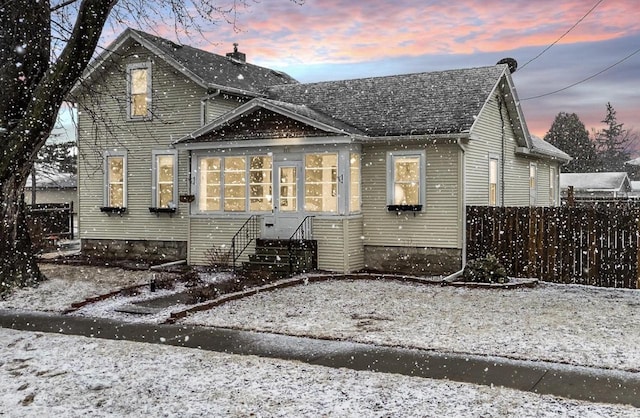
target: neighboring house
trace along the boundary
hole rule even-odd
[[[33,191],[32,185],[33,185],[31,176],[28,177],[25,189],[25,201],[27,204],[38,203],[73,203],[74,206],[77,205],[77,176],[73,173],[44,173],[38,172],[36,175],[35,193]],[[31,202],[34,195],[35,194],[35,202]]]
[[[629,193],[629,198],[636,199],[640,199],[640,181],[630,181],[630,184],[631,190]]]
[[[568,188],[572,185],[575,200],[594,200],[627,198],[631,191],[631,183],[626,172],[591,172],[587,173],[560,173],[560,186],[563,199],[568,198]]]
[[[207,249],[228,247],[234,234],[254,215],[259,223],[262,238],[288,238],[307,216],[313,216],[312,238],[317,242],[317,266],[325,271],[350,272],[364,269],[439,274],[458,270],[462,262],[466,205],[557,205],[559,200],[558,169],[570,156],[529,134],[507,65],[361,79],[300,84],[283,73],[249,64],[237,48],[225,57],[181,45],[128,28],[98,59],[72,94],[79,104],[79,145],[80,235],[84,252],[121,256],[139,254],[166,260],[186,258],[190,264],[207,264]]]

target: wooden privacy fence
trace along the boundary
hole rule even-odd
[[[639,267],[640,208],[634,205],[613,204],[570,207],[487,207],[473,206],[467,207],[467,240],[466,247],[468,260],[494,254],[506,268],[509,275],[516,277],[533,277],[552,282],[585,284],[606,287],[640,288]]]

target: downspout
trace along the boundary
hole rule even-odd
[[[501,124],[501,177],[500,186],[501,202],[501,206],[505,206],[505,192],[504,194],[505,186],[505,172],[504,168],[505,164],[505,124],[503,115],[502,111],[503,105],[503,101],[502,96],[498,93],[497,98],[500,118]]]
[[[462,153],[461,174],[461,195],[462,217],[461,240],[462,244],[461,255],[461,269],[458,271],[442,279],[442,283],[444,284],[456,281],[463,273],[466,265],[466,225],[466,177],[465,162],[466,156],[464,146],[458,138],[457,143]]]
[[[221,90],[220,89],[216,89],[211,93],[206,95],[206,96],[201,99],[201,124],[200,122],[201,127],[207,124],[208,120],[207,119],[207,102],[211,99],[221,94]]]

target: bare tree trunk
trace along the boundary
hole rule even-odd
[[[78,9],[76,23],[65,47],[56,62],[50,63],[51,33],[51,6],[49,0],[13,0],[3,3],[0,13],[0,84],[4,87],[0,107],[0,294],[7,292],[11,287],[32,285],[44,279],[35,260],[25,216],[24,191],[27,177],[34,165],[38,152],[45,143],[54,125],[58,110],[68,93],[84,71],[95,49],[109,13],[116,1],[94,0],[82,0]]]

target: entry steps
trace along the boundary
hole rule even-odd
[[[243,263],[244,271],[262,271],[281,276],[291,275],[310,271],[317,268],[317,241],[313,240],[260,239],[256,239],[255,253],[248,256],[250,261]]]

